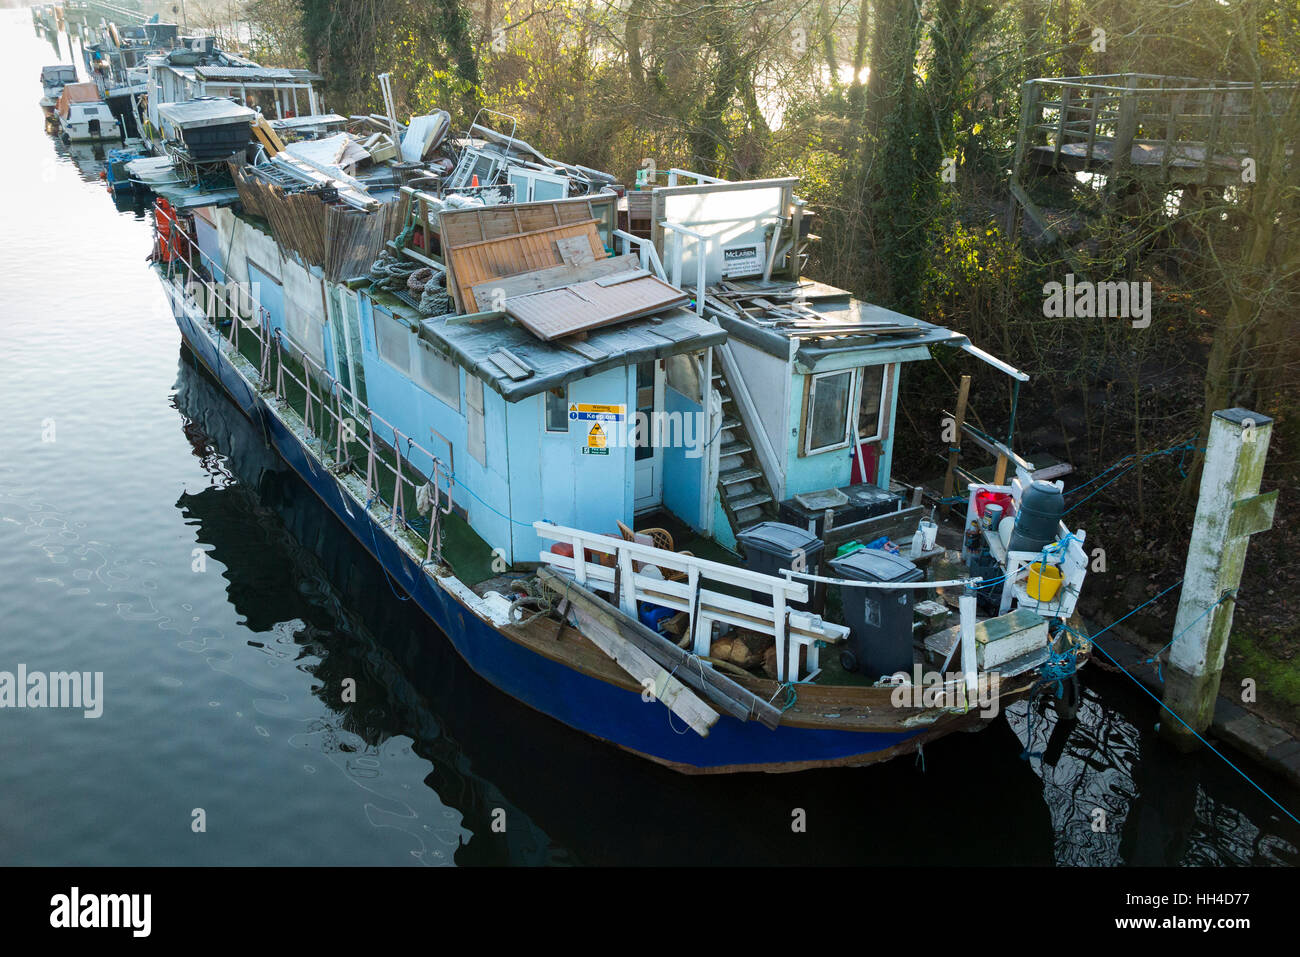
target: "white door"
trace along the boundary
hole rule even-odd
[[[663,449],[658,432],[664,404],[665,373],[663,361],[652,360],[636,365],[636,404],[633,425],[637,428],[633,434],[637,443],[635,450],[635,481],[634,510],[640,512],[655,509],[663,502]]]

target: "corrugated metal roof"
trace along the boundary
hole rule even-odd
[[[259,82],[267,82],[281,80],[303,82],[318,81],[322,79],[320,75],[304,69],[269,68],[258,66],[249,66],[245,67],[233,66],[198,65],[194,67],[194,73],[205,80]]]

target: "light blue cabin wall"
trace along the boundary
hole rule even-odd
[[[465,511],[468,523],[484,541],[508,555],[511,545],[507,472],[505,400],[489,388],[484,387],[485,464],[481,464],[469,453],[465,370],[459,369],[460,411],[455,410],[377,355],[374,327],[374,312],[393,313],[363,294],[360,298],[363,363],[369,407],[400,432],[452,467],[456,482],[451,489],[454,506]],[[433,476],[430,457],[413,450],[408,461],[427,476]],[[393,441],[391,429],[376,421],[376,434],[391,445]],[[414,514],[414,494],[408,491],[407,510]],[[444,475],[441,487],[446,490],[449,484]]]
[[[266,312],[267,321],[272,331],[284,332],[284,300],[283,289],[278,280],[265,273],[251,262],[247,262],[245,269],[247,281],[254,290],[254,294],[262,307]]]
[[[850,483],[852,467],[852,446],[809,455],[800,455],[801,429],[804,413],[806,375],[793,372],[790,387],[791,402],[786,457],[786,483],[785,494],[787,498],[804,493],[845,486]]]
[[[692,428],[690,434],[698,439],[698,445],[693,450],[685,441],[675,441],[665,447],[663,455],[663,504],[669,511],[698,531],[705,526],[705,516],[701,513],[702,485],[708,452],[700,447],[709,440],[710,435],[695,435],[703,429]],[[664,387],[664,410],[669,416],[678,415],[682,422],[700,423],[702,415],[702,405],[669,386]]]
[[[506,427],[509,461],[509,502],[513,519],[513,562],[537,562],[541,551],[550,547],[533,530],[530,523],[542,519],[561,525],[589,531],[618,535],[617,522],[632,525],[635,467],[633,445],[611,439],[607,455],[585,454],[591,422],[570,420],[568,432],[548,433],[545,429],[545,394],[506,404]],[[629,413],[635,408],[635,371],[631,368],[616,368],[568,384],[567,404],[623,405]]]

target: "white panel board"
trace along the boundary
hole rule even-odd
[[[730,188],[713,192],[665,192],[665,220],[702,233],[707,240],[706,284],[714,284],[724,277],[723,247],[764,243],[767,228],[781,215],[782,188],[778,186],[757,186],[751,189]],[[681,281],[684,287],[694,288],[697,280],[696,250],[699,243],[688,237],[683,248]],[[671,269],[673,243],[678,235],[665,229],[663,262],[666,269]]]

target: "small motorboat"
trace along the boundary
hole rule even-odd
[[[64,87],[59,97],[56,110],[61,138],[66,142],[121,139],[121,127],[94,83],[72,83]]]

